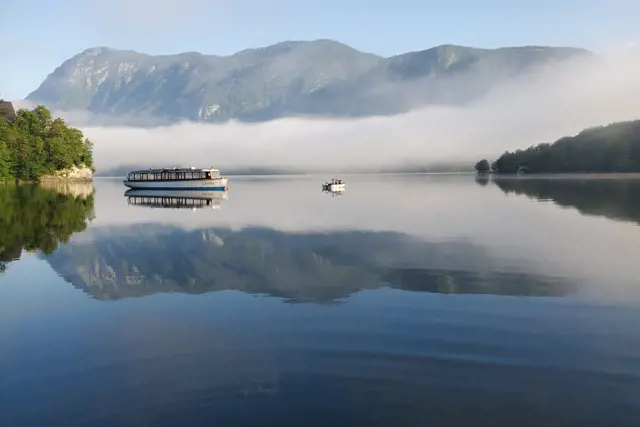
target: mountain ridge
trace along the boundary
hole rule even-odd
[[[157,117],[168,122],[186,120],[209,122],[223,122],[233,119],[245,121],[261,121],[296,115],[352,117],[396,114],[429,104],[460,104],[480,96],[504,79],[534,70],[538,67],[577,57],[592,56],[591,52],[585,49],[568,47],[526,46],[489,49],[447,44],[387,57],[361,51],[340,42],[328,39],[308,40],[289,40],[266,46],[246,49],[225,56],[188,52],[164,55],[151,55],[133,50],[121,50],[106,46],[90,47],[63,62],[25,99],[63,110],[83,110],[110,116]],[[457,87],[461,77],[473,83],[466,92]]]

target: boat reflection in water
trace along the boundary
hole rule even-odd
[[[338,190],[334,191],[328,190],[323,190],[324,193],[331,194],[332,197],[335,197],[344,195],[345,191],[344,189],[342,190]]]
[[[128,204],[132,206],[141,206],[151,208],[180,209],[200,209],[204,208],[219,209],[221,201],[228,199],[228,192],[217,190],[206,191],[198,190],[159,190],[137,189],[129,189],[124,194],[128,200]]]

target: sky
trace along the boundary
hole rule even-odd
[[[522,45],[546,45],[582,47],[595,50],[640,43],[640,27],[636,24],[640,13],[640,1],[634,0],[518,0],[453,0],[443,1],[393,0],[114,0],[108,1],[72,0],[5,1],[0,14],[1,59],[0,64],[0,97],[12,100],[22,99],[37,87],[62,62],[89,47],[102,46],[158,54],[197,51],[207,54],[228,55],[246,48],[265,46],[285,40],[335,39],[358,49],[386,56],[423,49],[447,43],[489,48]]]

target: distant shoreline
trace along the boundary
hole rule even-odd
[[[279,177],[283,178],[290,177],[317,177],[329,175],[350,176],[397,176],[420,175],[428,175],[441,176],[446,175],[473,176],[477,178],[496,179],[582,179],[586,178],[591,179],[640,178],[640,172],[620,173],[556,173],[500,174],[495,173],[482,175],[474,172],[377,172],[363,173],[353,172],[349,173],[323,172],[308,172],[306,173],[277,173],[269,174],[265,173],[257,174],[224,174],[230,177]],[[93,179],[123,179],[123,176],[113,175],[96,175]]]
[[[222,164],[217,166],[224,176],[294,176],[317,175],[370,175],[393,174],[441,174],[445,173],[454,174],[474,174],[474,170],[464,163],[451,163],[439,164],[435,163],[427,166],[409,164],[386,167],[353,167],[337,166],[334,171],[329,167],[323,167],[305,169],[292,166],[266,167],[226,167]],[[130,164],[105,168],[94,173],[94,177],[124,177],[129,171],[146,169],[150,166]],[[156,167],[168,167],[161,165],[156,165]]]
[[[580,178],[603,178],[612,179],[620,177],[621,178],[628,178],[633,177],[640,178],[640,172],[612,172],[608,173],[596,172],[568,172],[564,173],[526,173],[522,174],[514,173],[494,173],[482,175],[480,174],[476,175],[479,177],[483,176],[495,178],[516,178],[520,179],[527,178],[533,179],[544,178],[573,178],[571,177]]]
[[[473,175],[476,173],[472,171],[437,171],[432,172],[416,171],[396,171],[364,172],[327,171],[319,171],[297,172],[290,171],[258,172],[227,172],[221,171],[222,174],[226,176],[309,176],[332,175],[339,175],[343,176],[352,175],[411,175],[423,175],[427,174],[432,175],[442,175],[446,174],[453,175]],[[127,173],[117,174],[97,173],[93,176],[96,178],[119,178],[124,177]]]

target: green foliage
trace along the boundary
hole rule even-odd
[[[526,168],[527,172],[538,173],[611,173],[640,172],[640,120],[635,121],[615,123],[607,126],[588,129],[573,137],[564,137],[551,144],[545,143],[530,147],[525,150],[518,150],[514,152],[506,152],[495,161],[492,167],[498,173],[516,173],[521,168]]]
[[[0,120],[0,181],[19,180],[25,180],[36,181],[44,175],[73,166],[93,168],[92,149],[92,142],[86,139],[80,130],[67,126],[61,118],[52,119],[51,113],[45,106],[39,106],[31,110],[22,109],[18,111],[15,119],[11,122]]]
[[[51,254],[57,247],[59,243],[66,243],[73,233],[79,232],[85,229],[87,225],[87,221],[93,218],[94,199],[92,194],[87,197],[75,197],[64,194],[32,184],[16,185],[10,184],[4,185],[0,183],[0,272],[5,269],[7,262],[18,258],[23,250],[33,251],[40,250],[47,254]]]
[[[478,173],[485,173],[489,171],[491,167],[488,161],[489,160],[483,159],[476,163],[475,168]]]

